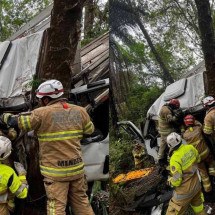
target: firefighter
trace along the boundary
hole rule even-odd
[[[76,105],[68,104],[62,96],[64,92],[63,86],[61,82],[57,80],[48,80],[41,84],[36,91],[36,96],[41,104],[42,107],[36,109],[28,113],[22,114],[18,117],[18,125],[21,130],[27,131],[34,130],[38,137],[39,142],[40,168],[41,173],[44,177],[44,184],[48,200],[47,205],[47,213],[54,215],[65,215],[65,209],[68,201],[69,202],[75,215],[83,214],[88,215],[93,215],[94,213],[89,202],[86,192],[87,184],[84,174],[84,166],[81,149],[80,141],[83,137],[83,135],[91,134],[94,130],[94,126],[89,116],[84,108]],[[16,121],[15,117],[8,117],[8,120],[3,119],[7,124],[15,126],[16,125]]]
[[[27,197],[28,189],[28,187],[26,179],[26,171],[21,163],[15,162],[14,161],[14,166],[18,174],[18,176],[12,168],[4,164],[1,162],[8,158],[11,153],[11,141],[7,138],[3,136],[0,136],[0,214],[3,215],[7,215],[11,212],[13,211],[15,206],[13,202],[9,201],[8,199],[11,194],[14,195],[19,198],[23,199]]]
[[[204,123],[203,132],[204,132],[211,143],[212,147],[215,149],[215,145],[214,147],[215,141],[215,101],[214,97],[210,96],[207,96],[207,97],[203,99],[203,104],[206,109],[207,109],[205,118],[204,119]],[[214,151],[213,153],[215,153],[215,150]]]
[[[170,167],[171,177],[169,177],[168,181],[171,186],[174,187],[173,197],[171,199],[167,211],[166,215],[176,215],[174,214],[180,215],[184,214],[184,213],[190,204],[195,214],[202,215],[206,215],[203,204],[204,199],[203,194],[201,191],[201,185],[197,167],[196,163],[200,162],[200,157],[197,150],[192,145],[188,145],[182,144],[182,140],[180,135],[174,132],[167,136],[167,143],[170,150]]]
[[[144,158],[146,154],[145,151],[144,147],[143,147],[138,143],[136,143],[133,150],[132,151],[133,156],[134,158],[135,168],[138,169],[144,168]]]
[[[6,124],[0,119],[0,136],[4,136],[8,138],[12,141],[16,139],[17,135],[17,131],[13,128],[10,127]],[[6,114],[10,115],[12,114],[8,113]]]
[[[0,119],[0,136],[2,136],[6,137],[10,140],[12,141],[16,139],[17,137],[17,133],[16,129],[15,129],[11,127],[10,127]],[[8,208],[10,208],[10,211],[13,211],[13,209],[15,206],[15,205],[14,201],[15,197],[16,196],[11,193],[9,193],[8,198]],[[8,157],[8,158],[1,161],[1,163],[11,167],[13,167],[13,160]],[[10,113],[6,113],[5,115],[11,115]]]
[[[188,115],[184,117],[184,122],[186,129],[182,137],[186,140],[187,144],[190,144],[194,146],[197,150],[200,156],[201,160],[201,161],[198,165],[198,169],[199,169],[204,189],[207,192],[211,192],[212,188],[206,165],[208,166],[209,174],[215,176],[215,162],[211,153],[210,154],[210,150],[207,145],[203,135],[202,128],[202,124],[196,120],[195,120],[194,116],[190,115]]]
[[[161,141],[158,153],[158,162],[161,166],[165,160],[165,151],[167,143],[166,140],[167,136],[172,132],[176,131],[176,126],[175,126],[181,115],[180,103],[178,99],[171,99],[168,104],[163,105],[161,109],[159,114],[158,125],[158,131],[161,137]]]

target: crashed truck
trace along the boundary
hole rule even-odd
[[[70,83],[73,87],[70,92],[68,98],[69,102],[80,105],[86,108],[94,123],[97,132],[91,136],[82,141],[83,159],[84,159],[86,176],[89,183],[96,181],[106,181],[109,177],[109,134],[109,82],[108,73],[109,53],[108,32],[77,51],[75,65],[77,69]],[[46,24],[43,24],[41,20],[37,20],[38,25],[32,25],[32,21],[26,25],[30,26],[34,29],[26,29],[24,25],[24,30],[7,41],[0,43],[0,114],[7,113],[19,114],[20,112],[33,110],[35,103],[32,93],[36,75],[37,78],[40,65],[40,60],[46,38],[45,30],[47,27],[48,18],[43,18]],[[46,214],[46,197],[42,177],[39,170],[38,145],[37,138],[30,133],[23,133],[19,130],[19,135],[13,142],[13,150],[11,158],[11,166],[14,160],[22,162],[27,170],[27,178],[29,185],[29,194],[25,201],[16,199],[17,202],[14,214],[21,215],[27,214],[36,215],[42,215]],[[68,207],[67,214],[71,213]]]
[[[117,124],[122,128],[128,133],[129,133],[133,140],[141,144],[145,148],[148,155],[154,159],[156,165],[158,158],[158,151],[160,143],[160,136],[158,132],[158,120],[159,114],[161,107],[171,99],[175,98],[179,99],[183,113],[186,114],[190,114],[194,115],[196,119],[203,123],[206,111],[202,103],[202,99],[205,97],[204,78],[205,66],[203,61],[191,70],[181,79],[168,86],[167,87],[164,92],[152,105],[149,109],[143,123],[141,123],[141,130],[130,121],[122,121]],[[167,205],[168,202],[171,197],[171,190],[166,191],[162,190],[163,194],[159,193],[156,193],[161,184],[154,183],[153,187],[148,186],[148,191],[136,195],[135,200],[133,204],[130,208],[136,211],[141,211],[141,214],[145,214],[142,212],[148,210],[147,214],[154,214],[153,211],[156,207],[157,211],[155,214],[161,214],[165,210],[163,205]],[[206,202],[213,202],[214,196],[209,196],[205,193]],[[211,176],[212,185],[215,190],[214,178]]]

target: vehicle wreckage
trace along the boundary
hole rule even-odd
[[[146,156],[153,157],[154,162],[151,165],[155,165],[157,162],[158,151],[160,143],[160,136],[157,129],[159,112],[162,106],[171,99],[176,98],[180,100],[182,111],[182,117],[188,114],[194,115],[196,119],[203,123],[206,110],[201,102],[205,95],[204,80],[204,73],[205,69],[204,62],[202,62],[185,75],[185,77],[168,86],[165,91],[152,105],[148,110],[146,118],[141,125],[141,130],[130,121],[124,121],[118,122],[118,125],[130,135],[134,141],[138,143],[144,147],[146,152]],[[122,208],[122,210],[131,212],[133,211],[140,212],[140,214],[157,214],[155,215],[163,214],[166,209],[169,200],[172,196],[172,189],[166,186],[167,172],[162,172],[157,169],[145,176],[138,179],[138,177],[134,180],[128,183],[125,187],[137,187],[135,194],[132,198],[132,202],[130,202]],[[212,182],[213,192],[209,193],[204,193],[206,203],[213,203],[215,198],[215,180],[213,176],[209,176]],[[215,153],[214,147],[208,143],[214,155]],[[146,183],[150,181],[152,183]],[[144,189],[140,188],[144,186]]]
[[[68,95],[68,102],[80,105],[86,108],[94,123],[96,130],[93,135],[88,137],[82,141],[83,158],[85,163],[85,169],[88,182],[91,187],[94,181],[106,181],[109,177],[109,82],[108,75],[109,53],[108,32],[93,41],[77,51],[77,56],[74,65],[74,76],[69,81],[72,88]],[[7,113],[17,114],[31,110],[37,107],[37,103],[34,97],[33,87],[38,81],[36,78],[40,65],[41,54],[45,45],[45,39],[46,35],[44,30],[49,26],[51,7],[49,7],[46,16],[38,16],[24,27],[7,41],[0,43],[0,114]],[[42,215],[46,214],[46,197],[43,182],[43,178],[40,173],[39,166],[38,149],[39,147],[37,139],[33,132],[25,133],[16,128],[18,134],[17,138],[12,141],[13,146],[13,150],[10,163],[13,167],[13,161],[18,161],[22,163],[27,170],[27,178],[29,185],[29,194],[26,200],[20,200],[16,199],[17,202],[14,214],[20,215],[21,214]],[[0,121],[0,128],[6,136],[9,128]],[[71,214],[69,207],[66,214]],[[97,207],[98,214],[102,214]],[[92,186],[89,192],[92,191]]]

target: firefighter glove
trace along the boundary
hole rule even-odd
[[[172,187],[172,184],[171,183],[172,177],[169,176],[167,180],[167,185],[171,187]]]
[[[3,115],[4,114],[0,115],[0,127],[2,128],[6,128],[6,125],[4,121],[3,120]]]
[[[178,109],[174,111],[174,114],[177,119],[183,118],[183,113],[181,109]]]
[[[8,125],[8,121],[10,120],[11,116],[13,116],[13,114],[9,113],[4,113],[3,116],[3,122]]]
[[[22,164],[18,162],[14,162],[14,166],[19,176],[24,175],[24,177],[27,173],[27,172]]]

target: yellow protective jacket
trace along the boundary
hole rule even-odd
[[[213,107],[208,110],[204,119],[204,126],[203,130],[205,134],[209,135],[213,135],[211,136],[215,137],[215,107]]]
[[[194,146],[197,150],[200,156],[201,160],[202,161],[207,158],[210,152],[210,151],[203,136],[202,126],[201,123],[196,120],[194,124],[194,126],[187,127],[183,135],[183,138],[186,140],[187,144],[190,144]]]
[[[200,157],[197,150],[191,145],[186,145],[182,144],[178,149],[174,151],[170,159],[170,169],[172,177],[170,178],[170,182],[175,189],[174,192],[173,197],[178,200],[187,199],[185,198],[191,197],[197,193],[201,188],[201,186],[199,178],[197,172],[197,165],[200,161]]]
[[[175,131],[175,130],[172,125],[171,123],[176,121],[177,120],[175,116],[173,116],[173,114],[170,108],[166,105],[164,105],[161,109],[159,114],[158,125],[158,130],[160,135],[165,136],[166,136]]]
[[[91,134],[94,130],[94,126],[91,121],[89,116],[84,108],[79,106],[66,103],[65,100],[60,99],[50,102],[47,106],[38,108],[27,114],[21,115],[18,119],[18,124],[20,129],[27,131],[34,130],[38,136],[39,144],[39,154],[40,166],[41,174],[46,177],[55,180],[61,181],[72,180],[76,179],[80,177],[84,174],[84,166],[81,149],[80,141],[83,137],[84,134]]]
[[[19,198],[23,198],[22,199],[27,197],[28,189],[27,185],[26,184],[26,177],[24,176],[18,176],[12,168],[6,165],[2,164],[0,164],[0,203],[7,203],[8,199],[8,193],[9,191],[13,194]]]

